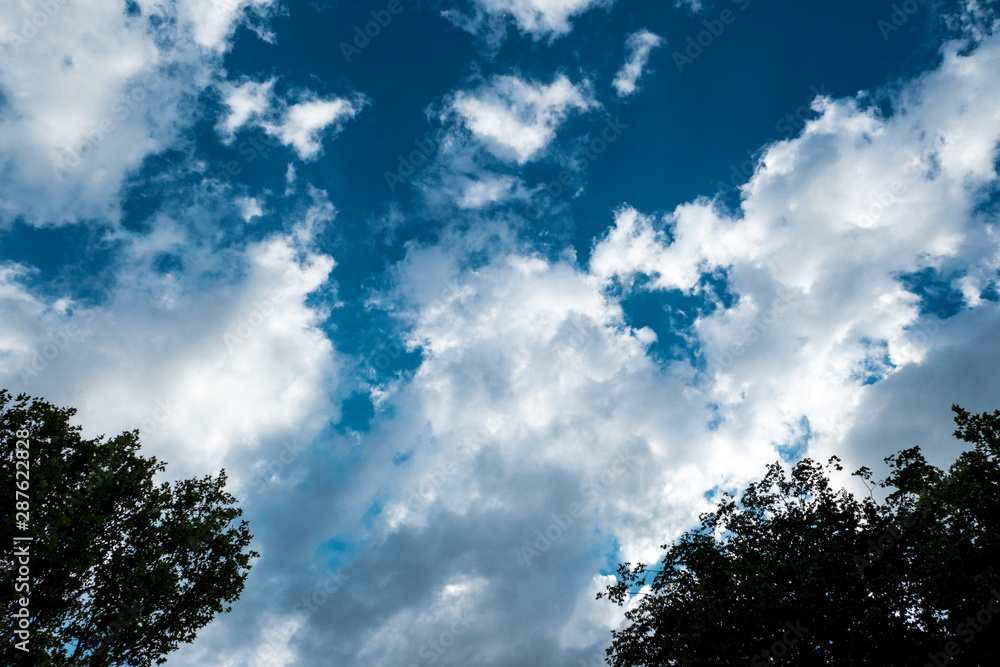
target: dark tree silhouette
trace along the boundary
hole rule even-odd
[[[851,666],[1000,665],[1000,463],[1000,410],[975,416],[954,405],[957,438],[975,445],[960,455],[946,473],[928,464],[916,446],[886,458],[891,474],[868,488],[894,489],[879,503],[872,492],[860,501],[844,490],[833,492],[823,466],[805,458],[786,475],[778,462],[770,465],[763,480],[749,485],[739,501],[724,493],[714,512],[701,515],[701,525],[667,546],[659,570],[648,570],[644,564],[620,564],[617,583],[598,595],[623,606],[643,584],[649,584],[648,594],[633,601],[626,614],[629,625],[613,633],[607,661],[615,667],[741,665]],[[862,468],[854,473],[869,484],[872,471]],[[826,465],[842,470],[835,456]]]
[[[2,549],[0,594],[4,641],[0,650],[0,663],[6,665],[111,667],[160,665],[181,642],[191,642],[197,632],[239,597],[256,552],[246,550],[251,540],[246,520],[232,525],[242,513],[225,489],[226,475],[154,485],[153,475],[166,469],[163,463],[139,455],[138,430],[111,438],[81,439],[81,428],[68,423],[75,410],[57,408],[43,400],[21,395],[12,401],[10,392],[0,389],[0,542]],[[27,632],[21,629],[26,616]]]

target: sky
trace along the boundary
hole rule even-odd
[[[847,0],[837,3],[747,0],[313,0],[11,0],[0,5],[0,386],[73,407],[88,438],[139,428],[144,452],[167,462],[165,481],[226,471],[260,552],[239,602],[169,657],[168,667],[240,667],[481,665],[485,667],[598,665],[625,610],[594,596],[612,582],[617,562],[653,562],[719,495],[762,477],[769,462],[841,457],[847,487],[859,491],[847,473],[863,465],[885,474],[884,457],[916,444],[940,467],[963,451],[952,435],[952,403],[977,413],[1000,407],[1000,44],[998,3],[986,0]]]

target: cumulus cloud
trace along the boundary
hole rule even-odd
[[[565,75],[559,74],[548,84],[522,79],[514,75],[495,76],[490,83],[472,91],[460,91],[450,100],[446,114],[455,114],[470,133],[498,157],[524,164],[541,154],[553,139],[560,124],[573,111],[586,111],[599,106],[593,95],[588,80],[574,85]]]
[[[37,224],[57,224],[91,218],[117,219],[121,182],[146,156],[164,150],[191,124],[197,106],[191,103],[221,69],[221,58],[237,25],[252,14],[266,18],[274,0],[186,0],[178,3],[138,2],[135,11],[125,12],[121,5],[94,0],[56,0],[41,5],[9,2],[0,6],[0,48],[7,54],[0,62],[0,87],[4,101],[0,114],[0,170],[3,174],[0,215],[4,224],[18,217]]]
[[[37,293],[26,284],[27,268],[9,264],[3,271],[0,298],[5,314],[0,341],[5,362],[0,370],[0,386],[18,386],[56,403],[74,406],[88,434],[115,433],[139,427],[144,448],[171,463],[170,474],[203,474],[292,432],[302,434],[316,430],[318,414],[335,412],[329,401],[340,370],[330,342],[319,327],[326,315],[322,307],[305,305],[307,296],[326,283],[334,263],[331,257],[311,249],[311,238],[317,228],[333,219],[333,208],[319,198],[285,234],[271,234],[244,247],[216,248],[198,227],[184,222],[202,215],[199,210],[182,209],[157,215],[146,233],[122,238],[122,255],[116,267],[117,280],[102,304],[78,303],[67,297],[51,299]]]
[[[368,102],[364,96],[356,95],[351,99],[336,97],[323,100],[310,91],[296,90],[289,95],[298,101],[290,103],[285,99],[277,97],[273,90],[274,79],[258,82],[248,79],[238,84],[226,83],[222,85],[223,100],[228,112],[218,125],[219,134],[224,141],[231,142],[238,130],[246,126],[258,126],[287,146],[292,147],[303,161],[315,160],[322,151],[322,134],[332,126],[334,135],[341,130],[344,122],[356,116]]]
[[[708,373],[701,387],[708,399],[725,406],[731,423],[756,424],[744,437],[765,438],[779,425],[807,418],[816,451],[831,451],[850,431],[852,416],[874,383],[939,355],[948,338],[938,333],[957,324],[942,321],[951,313],[931,311],[902,278],[907,275],[941,276],[966,298],[966,306],[995,310],[997,304],[982,297],[995,292],[1000,258],[995,212],[982,207],[989,192],[995,189],[1000,94],[994,93],[1000,43],[994,36],[970,54],[960,54],[957,43],[947,46],[941,66],[912,82],[897,98],[899,111],[887,119],[858,99],[817,98],[813,107],[821,116],[808,123],[799,137],[768,146],[751,180],[742,189],[743,200],[738,216],[731,216],[706,199],[682,206],[660,220],[626,207],[617,214],[615,225],[594,248],[590,265],[594,275],[607,283],[631,284],[638,275],[650,277],[643,289],[696,293],[706,272],[723,271],[738,303],[698,319],[693,326]]]
[[[949,437],[947,406],[959,393],[985,410],[1000,398],[993,367],[999,308],[994,300],[1000,259],[995,210],[984,204],[996,189],[1000,40],[992,39],[967,52],[950,44],[939,67],[903,87],[888,118],[858,99],[817,99],[817,114],[797,137],[768,146],[735,214],[704,198],[660,216],[623,206],[583,267],[571,252],[544,258],[521,243],[499,214],[442,233],[436,244],[411,243],[372,302],[396,315],[406,348],[422,352],[412,377],[369,375],[377,419],[352,454],[341,436],[310,456],[296,487],[312,502],[298,504],[291,485],[276,487],[263,514],[272,557],[246,595],[261,606],[244,605],[217,627],[219,656],[238,646],[247,629],[273,625],[321,580],[321,573],[303,568],[314,554],[345,578],[274,650],[295,649],[291,664],[401,664],[579,664],[601,651],[621,612],[593,599],[609,561],[653,561],[661,545],[695,522],[712,487],[732,488],[758,477],[779,454],[842,455],[848,468],[866,464],[875,469],[906,435],[934,422],[932,459],[947,462],[958,450]],[[657,333],[630,325],[620,299],[638,289],[703,297],[705,307],[690,325],[693,358],[657,363],[649,355]],[[904,277],[929,268],[975,295],[956,316],[931,311]],[[733,299],[724,303],[706,285],[707,276],[724,282]],[[286,506],[296,506],[303,521],[286,527]],[[294,592],[270,603],[276,581]],[[188,656],[180,664],[212,662],[215,654]],[[287,543],[304,544],[303,553],[284,554]]]
[[[621,617],[614,608],[593,608],[594,573],[616,549],[610,531],[595,550],[594,531],[617,525],[615,536],[652,554],[663,534],[673,534],[706,505],[700,491],[716,482],[715,461],[699,463],[704,453],[684,445],[699,432],[692,415],[712,416],[704,405],[683,398],[684,380],[661,374],[645,352],[655,336],[647,329],[634,330],[623,323],[621,309],[570,256],[552,263],[521,249],[501,225],[472,233],[449,232],[440,244],[413,247],[392,273],[392,286],[377,297],[406,321],[406,346],[423,348],[424,360],[411,382],[372,379],[379,420],[352,455],[335,440],[309,462],[308,493],[312,499],[293,540],[307,554],[333,539],[350,558],[336,558],[345,583],[296,632],[297,665],[334,655],[341,664],[412,664],[433,653],[441,664],[561,663],[590,657]],[[294,576],[304,557],[288,555],[280,570],[272,559],[262,581],[275,575],[306,591],[316,575]],[[245,609],[226,634],[226,646],[239,646],[238,627],[259,627],[269,619]],[[468,259],[490,249],[490,260],[472,272],[462,268]],[[752,460],[745,451],[726,457],[732,470]],[[290,499],[280,494],[267,499],[279,507]],[[336,486],[320,482],[338,468]],[[514,648],[504,639],[514,632],[522,639]],[[268,526],[279,519],[268,512]]]
[[[337,325],[333,257],[314,244],[336,215],[332,204],[289,164],[286,196],[307,193],[279,232],[236,223],[235,228],[260,234],[224,245],[218,237],[236,233],[205,214],[216,206],[236,221],[260,216],[264,195],[222,191],[211,206],[164,206],[138,231],[109,231],[117,249],[108,292],[94,304],[38,290],[23,264],[0,265],[0,381],[79,408],[89,435],[140,427],[145,448],[171,463],[171,475],[203,474],[224,464],[235,474],[262,554],[239,604],[170,658],[175,665],[577,665],[601,652],[623,611],[593,599],[615,560],[651,561],[709,505],[704,492],[758,478],[767,462],[792,450],[876,468],[906,435],[934,445],[932,459],[945,462],[955,453],[943,407],[956,399],[977,410],[995,406],[1000,255],[994,196],[1000,128],[1000,39],[990,38],[976,48],[948,45],[938,68],[901,87],[886,118],[866,98],[820,99],[800,136],[767,146],[735,212],[703,198],[662,214],[622,205],[584,263],[569,249],[542,254],[521,239],[502,206],[526,194],[518,176],[500,172],[544,157],[566,117],[598,107],[588,86],[557,75],[549,85],[506,75],[447,98],[440,156],[458,163],[441,182],[461,213],[430,242],[409,241],[368,300],[414,365],[394,373],[336,352],[323,327]],[[307,159],[318,154],[323,129],[346,119],[346,101],[293,93],[279,99],[269,81],[223,84],[227,113],[217,128],[225,141],[248,125],[264,127]],[[653,359],[657,332],[632,322],[622,303],[640,290],[700,298],[700,308],[684,332],[691,358]],[[336,430],[350,365],[375,411],[369,430],[359,433]],[[535,7],[537,35],[555,34],[583,3],[484,3],[505,17]],[[964,299],[958,315],[934,311],[913,284],[915,274],[943,282]],[[104,201],[132,162],[101,159],[104,190],[83,191],[82,207]],[[237,3],[230,18],[188,40],[214,53],[246,5]],[[139,37],[133,60],[109,91],[147,70]],[[171,141],[166,130],[159,141],[137,145],[133,161]],[[503,165],[488,172],[476,160],[487,151]],[[136,125],[133,140],[155,125]]]
[[[619,96],[627,96],[636,92],[638,79],[642,76],[652,50],[664,43],[663,38],[647,30],[641,30],[629,36],[626,41],[628,52],[625,62],[614,78],[613,84]]]

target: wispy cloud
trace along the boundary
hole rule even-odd
[[[641,30],[629,36],[625,43],[628,51],[626,61],[616,75],[613,82],[614,88],[619,96],[627,96],[633,94],[637,91],[637,82],[644,72],[650,55],[653,50],[664,43],[663,38],[646,30]]]

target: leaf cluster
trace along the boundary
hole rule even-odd
[[[154,484],[154,475],[165,470],[165,463],[140,455],[139,431],[126,432],[112,438],[83,439],[80,427],[69,424],[75,410],[56,407],[44,401],[0,390],[0,541],[2,545],[0,600],[6,640],[0,648],[0,662],[11,665],[116,666],[144,667],[165,662],[165,656],[184,642],[191,642],[198,631],[239,597],[256,552],[247,550],[252,537],[233,496],[225,491],[226,474]],[[18,563],[12,554],[13,536],[25,534],[15,528],[15,441],[18,430],[29,434],[30,558],[30,652],[17,650],[8,628],[24,592],[15,590]]]
[[[615,667],[730,665],[923,665],[952,640],[963,649],[950,666],[997,664],[999,627],[988,626],[956,636],[965,621],[987,605],[1000,587],[1000,550],[998,500],[1000,496],[1000,411],[975,416],[954,405],[957,438],[975,445],[960,455],[946,473],[929,464],[916,446],[884,459],[891,473],[869,488],[892,489],[882,503],[830,488],[829,469],[842,470],[835,456],[824,467],[807,457],[786,472],[779,462],[769,465],[763,480],[750,484],[739,499],[724,493],[714,511],[700,515],[700,525],[669,544],[652,581],[645,563],[619,565],[617,581],[597,596],[627,607],[627,627],[613,632],[607,661]],[[785,632],[795,625],[809,628],[798,638]],[[871,471],[862,467],[853,474],[870,483]],[[778,658],[771,648],[784,641]]]

